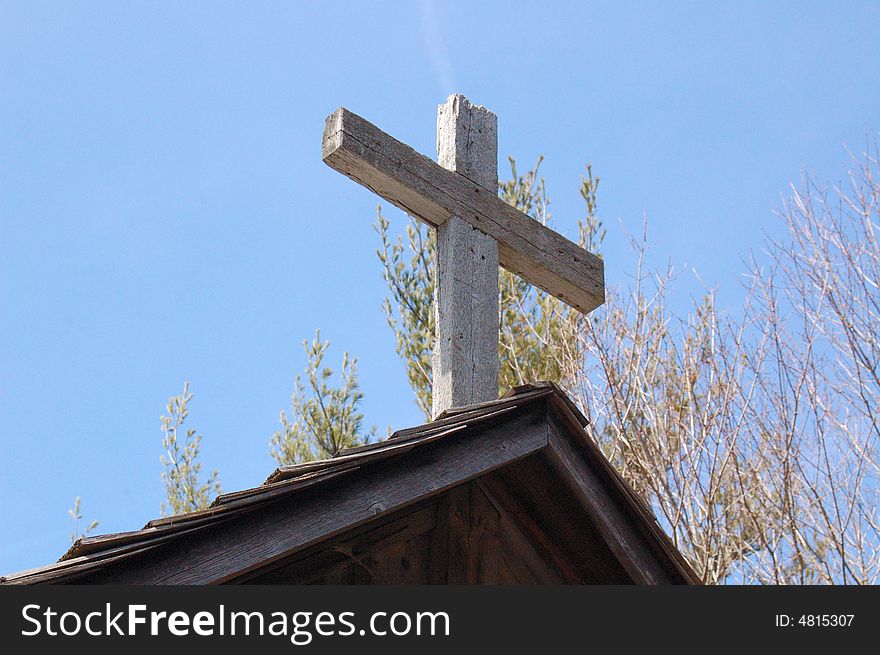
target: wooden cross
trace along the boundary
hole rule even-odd
[[[326,118],[321,156],[328,165],[371,190],[414,217],[437,229],[437,273],[435,284],[436,337],[433,358],[433,416],[451,408],[498,398],[499,264],[585,314],[604,303],[604,269],[602,260],[500,199],[497,193],[497,117],[484,107],[472,105],[463,95],[452,95],[438,110],[437,136],[438,164],[342,107]]]

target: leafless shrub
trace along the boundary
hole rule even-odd
[[[577,341],[565,345],[565,383],[591,421],[591,432],[630,483],[649,502],[661,522],[708,583],[873,583],[878,576],[878,401],[880,397],[880,293],[880,245],[877,240],[879,193],[877,154],[866,156],[849,176],[847,187],[824,190],[808,177],[779,212],[788,232],[784,240],[768,241],[765,254],[750,261],[743,309],[731,318],[718,311],[713,293],[707,293],[683,320],[671,314],[665,289],[673,277],[671,270],[659,273],[644,268],[645,238],[632,241],[637,262],[631,284],[610,292],[604,309],[589,318],[577,317]]]

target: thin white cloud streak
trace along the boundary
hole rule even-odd
[[[432,65],[437,81],[443,93],[447,95],[455,92],[454,74],[451,61],[444,42],[441,31],[434,0],[422,0],[422,18],[421,22],[423,42]]]

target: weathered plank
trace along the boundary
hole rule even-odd
[[[503,513],[499,516],[498,531],[494,537],[493,544],[501,560],[498,566],[500,578],[506,573],[512,580],[514,584],[562,584],[566,581],[550,560],[545,560],[536,550],[534,544],[522,530],[518,524],[512,520],[508,513]]]
[[[560,478],[566,482],[596,526],[611,550],[636,584],[667,584],[679,582],[677,578],[661,561],[649,545],[644,535],[637,527],[641,521],[635,517],[610,493],[607,481],[603,480],[594,468],[585,461],[581,450],[572,443],[566,429],[554,413],[549,412],[550,422],[549,447],[545,452],[549,463],[560,473]]]
[[[447,546],[447,575],[446,584],[475,584],[475,570],[471,553],[472,548],[471,527],[471,485],[466,483],[448,492],[447,518],[448,541]]]
[[[297,553],[292,557],[281,561],[269,569],[260,569],[231,581],[236,584],[307,584],[332,575],[368,557],[374,557],[397,544],[409,542],[413,539],[433,530],[437,523],[437,504],[432,501],[429,505],[417,509],[407,508],[390,516],[387,521],[368,524],[340,535],[336,538]]]
[[[499,510],[490,500],[478,482],[487,476],[482,476],[469,484],[471,488],[471,546],[469,555],[473,572],[473,584],[498,584],[500,577],[500,561],[497,543],[501,531]]]
[[[431,537],[428,546],[427,584],[447,584],[449,577],[449,567],[450,537],[451,525],[449,519],[451,507],[451,494],[455,489],[440,496],[437,502],[437,520],[435,528],[431,531]]]
[[[499,325],[498,246],[496,241],[457,216],[452,216],[437,228],[435,291],[434,305],[436,330],[432,367],[433,375],[432,414],[435,418],[447,409],[497,398],[499,373],[498,334]],[[438,161],[441,166],[464,176],[487,189],[497,188],[497,119],[493,113],[482,107],[473,105],[463,96],[453,95],[438,109],[437,132]]]
[[[583,575],[571,562],[561,549],[546,532],[545,528],[534,519],[530,512],[526,510],[505,485],[492,476],[484,476],[479,483],[480,487],[486,495],[494,500],[497,505],[503,509],[501,514],[502,520],[508,522],[527,538],[535,552],[535,557],[542,565],[550,568],[565,584],[583,584],[588,582]]]
[[[368,566],[373,574],[373,584],[397,585],[404,584],[426,584],[427,556],[427,546],[431,536],[427,533],[423,533],[405,541],[397,542],[367,558]]]
[[[439,166],[459,174],[491,191],[498,188],[497,159],[497,118],[495,114],[483,106],[473,104],[466,98],[458,93],[450,96],[444,104],[438,106],[437,133],[437,149]]]
[[[568,583],[632,584],[631,580],[590,519],[583,511],[579,502],[560,481],[558,476],[547,462],[543,453],[513,464],[488,476],[480,477],[480,483],[488,479],[494,480],[504,487],[508,495],[519,507],[512,505],[508,511],[516,517],[525,515],[533,520],[574,567],[580,579],[567,579]]]
[[[462,432],[386,463],[374,464],[380,471],[365,470],[339,479],[335,487],[322,489],[322,494],[304,494],[282,499],[232,522],[205,530],[175,544],[173,549],[158,549],[152,554],[109,567],[90,581],[129,584],[204,584],[225,582],[364,524],[375,517],[410,506],[469,480],[536,452],[547,445],[547,427],[544,404],[539,404],[498,420],[496,424]]]
[[[495,188],[488,188],[459,173],[449,171],[345,108],[340,108],[326,119],[323,137],[322,157],[328,165],[368,188],[411,215],[435,227],[456,216],[498,241],[500,265],[584,313],[604,303],[604,270],[602,260],[500,199]]]
[[[616,471],[597,444],[588,437],[584,431],[586,420],[579,412],[570,411],[570,399],[557,395],[550,398],[548,404],[548,415],[551,424],[550,431],[569,435],[569,443],[575,451],[583,456],[582,463],[596,474],[596,478],[603,483],[611,496],[617,498],[630,528],[640,535],[652,558],[673,584],[703,584],[693,569],[658,523],[654,514],[648,505]],[[551,444],[546,453],[552,455],[555,451]]]

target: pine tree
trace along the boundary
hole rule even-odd
[[[201,473],[200,450],[202,437],[195,429],[185,428],[184,424],[188,417],[188,406],[193,397],[189,390],[189,383],[185,381],[183,391],[180,395],[169,398],[166,409],[168,416],[161,416],[164,454],[160,459],[164,469],[162,476],[166,492],[166,502],[162,504],[162,515],[170,511],[173,515],[205,509],[221,491],[218,472],[213,470],[205,481],[201,482]]]
[[[357,382],[357,360],[345,352],[343,356],[338,386],[331,385],[334,370],[322,364],[330,341],[322,341],[318,330],[312,342],[303,341],[307,357],[307,363],[304,383],[301,375],[297,375],[292,396],[292,420],[284,411],[280,412],[281,429],[273,434],[270,443],[270,452],[280,465],[286,465],[333,457],[343,449],[362,444],[372,439],[375,434],[375,427],[367,434],[362,433],[363,417],[359,410],[363,395]]]

